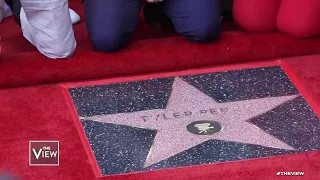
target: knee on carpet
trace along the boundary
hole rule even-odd
[[[100,36],[92,35],[91,33],[90,38],[94,46],[98,51],[105,52],[115,52],[120,50],[124,48],[124,47],[127,43],[129,38],[127,38],[124,36],[120,34],[112,35],[103,35],[102,37]]]
[[[289,23],[282,20],[278,20],[277,25],[278,23],[278,29],[280,32],[288,34],[294,36],[298,38],[306,38],[320,35],[320,26],[318,27],[314,27],[314,24],[307,25],[303,23],[301,23],[301,24],[297,22]]]
[[[41,48],[41,45],[40,45],[37,47],[39,51],[43,53],[46,56],[50,58],[57,59],[63,58],[67,58],[73,55],[76,47],[76,41],[74,40],[60,46],[54,46],[47,48]]]
[[[279,8],[281,4],[281,0],[269,0],[265,1],[249,0],[235,0],[233,6],[233,18],[237,25],[239,26],[246,31],[251,32],[264,32],[275,31],[277,27],[277,15]]]
[[[292,35],[299,38],[305,38],[320,35],[320,0],[309,0],[307,1],[301,0],[294,3],[290,0],[283,0],[277,16],[277,24],[279,31]]]
[[[221,24],[219,20],[218,22],[214,23],[209,23],[211,22],[206,23],[202,23],[201,25],[194,26],[193,25],[194,29],[188,32],[184,33],[179,33],[181,34],[188,39],[194,42],[199,43],[210,43],[216,41],[219,37],[221,29]]]

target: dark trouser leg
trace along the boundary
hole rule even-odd
[[[215,41],[218,37],[220,33],[221,25],[220,21],[221,17],[221,7],[220,0],[164,0],[164,10],[167,15],[172,21],[177,32],[184,36],[192,41],[200,43],[209,43]]]
[[[121,49],[128,43],[130,38],[135,30],[138,24],[140,8],[141,4],[141,0],[84,0],[85,11],[85,15],[88,32],[91,40],[93,44],[99,51],[108,52],[112,52],[117,51]]]
[[[21,4],[20,0],[5,0],[6,4],[8,4],[10,7],[13,13],[14,18],[16,22],[20,27],[21,25],[20,19],[20,15],[21,7],[22,7]]]

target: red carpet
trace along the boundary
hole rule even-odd
[[[11,19],[6,19],[0,26],[0,32],[2,49],[2,53],[0,63],[0,87],[13,87],[65,81],[69,81],[95,79],[125,75],[165,71],[179,70],[183,69],[253,61],[274,58],[288,57],[320,53],[320,38],[304,39],[297,39],[277,32],[262,34],[254,34],[241,32],[230,22],[224,23],[224,31],[220,39],[217,43],[205,45],[198,45],[189,42],[180,37],[167,37],[175,34],[173,32],[154,30],[149,27],[146,23],[142,22],[140,27],[135,35],[129,48],[118,53],[114,54],[105,54],[94,51],[89,41],[85,28],[85,23],[78,24],[74,27],[76,36],[78,43],[78,47],[75,56],[69,59],[68,61],[64,60],[55,61],[47,59],[37,52],[35,48],[31,45],[22,37],[19,29]],[[71,2],[71,6],[79,12],[83,19],[82,5],[77,0]],[[166,37],[168,38],[157,39],[160,37]]]
[[[74,26],[79,46],[74,57],[67,60],[49,60],[41,55],[21,37],[21,33],[10,17],[0,25],[0,31],[2,51],[0,57],[0,112],[1,116],[0,129],[1,138],[0,159],[0,169],[12,171],[27,179],[95,179],[92,169],[88,161],[59,86],[50,83],[86,80],[155,72],[169,71],[255,61],[273,58],[284,59],[297,77],[307,89],[315,102],[320,106],[320,68],[319,64],[320,56],[311,54],[320,54],[320,38],[306,39],[297,39],[277,32],[262,34],[252,34],[241,32],[231,23],[227,23],[221,38],[217,43],[206,45],[197,45],[189,42],[179,37],[169,37],[175,35],[173,32],[161,32],[153,30],[146,24],[142,24],[129,48],[118,53],[112,54],[104,54],[93,51],[86,34],[84,23]],[[309,153],[229,163],[151,172],[121,176],[103,179],[224,179],[228,180],[245,179],[290,179],[285,177],[276,177],[276,171],[305,171],[304,177],[293,177],[297,179],[315,179],[320,176],[320,152]],[[28,141],[37,139],[55,139],[60,141],[60,167],[29,167],[28,162]],[[71,6],[82,15],[80,1],[71,1]]]
[[[61,89],[58,85],[40,85],[42,86],[26,87],[0,90],[1,106],[0,112],[2,116],[0,127],[2,135],[0,141],[3,146],[0,149],[0,155],[1,169],[9,170],[19,174],[28,179],[48,179],[55,177],[54,179],[94,179],[94,174],[86,155],[73,121]],[[277,171],[304,171],[305,175],[302,179],[312,179],[319,177],[320,161],[320,152],[311,152],[311,153],[283,156],[278,157],[226,163],[196,167],[162,171],[158,171],[114,177],[109,179],[169,179],[226,179],[230,180],[241,179],[275,179]],[[35,139],[39,140],[51,139],[60,141],[60,167],[30,167],[28,164],[28,141]],[[302,80],[302,84],[309,89],[314,100],[320,105],[320,71],[315,66],[319,56],[308,56],[310,57],[288,59],[295,74]]]

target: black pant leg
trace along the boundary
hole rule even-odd
[[[21,6],[22,8],[20,0],[5,0],[6,4],[8,4],[11,9],[13,13],[14,18],[17,24],[21,27],[20,16]]]

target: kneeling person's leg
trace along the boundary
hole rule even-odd
[[[0,0],[0,22],[5,18],[11,16],[12,14],[12,13],[9,6],[6,4],[4,0]]]
[[[177,32],[189,39],[195,42],[202,43],[207,43],[215,41],[218,37],[220,33],[221,27],[221,9],[220,0],[168,0],[164,2],[164,10],[167,15],[172,21]]]
[[[114,52],[120,50],[126,46],[135,30],[138,24],[141,0],[84,0],[85,12],[85,18],[89,36],[93,44],[97,50],[104,52]]]
[[[23,33],[24,37],[34,45],[35,45],[40,52],[46,56],[53,59],[60,58],[64,58],[68,57],[72,55],[75,49],[76,45],[72,24],[69,12],[68,4],[67,0],[21,0],[22,7],[20,15],[21,21],[21,26]]]
[[[2,0],[0,0],[0,23],[4,17],[5,5],[6,5],[4,1]]]
[[[233,19],[235,23],[243,29],[249,32],[256,32],[261,33],[265,32],[274,31],[277,29],[276,21],[279,8],[282,0],[234,0],[233,9]]]
[[[320,35],[320,0],[298,0],[294,1],[290,0],[282,0],[281,6],[278,15],[277,19],[277,23],[279,31],[293,35],[300,38],[306,38]]]
[[[5,0],[6,4],[8,4],[9,8],[10,7],[13,14],[15,20],[18,25],[21,26],[20,22],[20,18],[21,4],[20,0]]]

